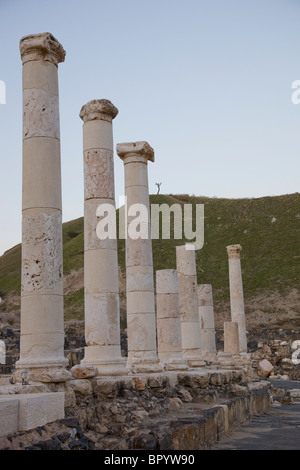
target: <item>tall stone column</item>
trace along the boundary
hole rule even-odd
[[[201,347],[202,354],[205,358],[213,360],[216,359],[216,342],[215,333],[214,310],[213,305],[212,286],[209,284],[200,284],[197,286],[198,302],[199,315],[200,325]]]
[[[240,253],[242,249],[241,245],[237,244],[227,246],[228,259],[229,263],[229,274],[230,296],[231,314],[231,318],[232,322],[238,323],[239,335],[240,353],[247,353],[247,347],[246,328],[244,304],[243,288],[240,257]]]
[[[103,216],[109,212],[111,219],[107,220],[112,224],[116,224],[115,202],[112,120],[117,116],[118,111],[109,100],[91,100],[81,108],[80,116],[83,121],[84,191],[84,287],[85,309],[85,337],[86,341],[85,356],[82,363],[96,366],[100,375],[117,375],[126,374],[125,359],[121,357],[120,334],[119,283],[118,276],[118,258],[116,233],[108,233],[107,239],[103,234],[97,232],[97,225],[100,220],[96,215]]]
[[[58,63],[63,62],[65,57],[65,51],[59,42],[49,33],[43,33],[23,37],[20,42],[20,51],[23,64],[23,182],[22,205],[22,270],[20,358],[16,365],[17,371],[24,368],[28,369],[28,378],[32,380],[44,380],[51,381],[60,371],[62,378],[68,361],[64,356],[64,324],[62,228],[61,173],[58,78]]]
[[[126,223],[126,279],[127,313],[128,355],[127,366],[138,372],[152,372],[162,370],[157,354],[155,304],[151,232],[150,221],[150,211],[147,161],[154,161],[154,151],[150,145],[144,141],[132,143],[121,143],[117,145],[117,153],[124,163],[125,183],[125,194],[128,211]],[[130,229],[134,214],[129,215],[136,210],[141,209],[139,220],[143,238],[135,235]]]
[[[158,352],[159,358],[167,370],[184,370],[188,368],[187,364],[183,357],[182,352],[181,322],[180,315],[178,293],[178,288],[177,271],[172,269],[156,270],[156,296],[157,318],[157,330]]]
[[[181,319],[182,337],[182,344],[183,356],[188,362],[189,366],[196,367],[205,365],[201,352],[200,324],[198,307],[197,286],[196,259],[195,254],[195,250],[187,250],[185,245],[176,247],[176,259],[178,280],[179,302]]]

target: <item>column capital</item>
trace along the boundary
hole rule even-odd
[[[230,245],[226,247],[228,256],[229,259],[238,258],[240,258],[240,253],[242,249],[242,246],[238,244],[234,244],[236,245]]]
[[[121,143],[117,144],[116,149],[118,156],[123,160],[127,159],[127,157],[139,156],[151,161],[154,162],[154,151],[152,147],[145,141],[136,141],[138,142]]]
[[[33,34],[25,36],[20,40],[20,51],[21,57],[23,64],[29,61],[40,60],[51,62],[57,66],[59,62],[64,62],[66,53],[62,46],[58,41],[50,32],[47,33]]]
[[[111,122],[118,114],[118,110],[109,100],[105,99],[95,99],[88,102],[82,106],[79,116],[85,123],[89,121],[100,120],[105,120]]]

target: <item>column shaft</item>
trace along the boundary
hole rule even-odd
[[[198,302],[199,316],[200,324],[201,346],[202,356],[209,358],[215,358],[216,354],[215,324],[214,319],[214,310],[213,305],[212,286],[209,284],[200,284],[197,286]]]
[[[111,237],[111,231],[106,234],[97,230],[98,225],[107,211],[111,214],[108,223],[116,225],[114,179],[113,142],[112,120],[119,113],[109,100],[92,100],[82,107],[80,115],[84,122],[83,127],[84,186],[84,287],[85,309],[85,337],[86,341],[85,356],[82,363],[96,366],[100,375],[118,375],[126,373],[125,359],[121,357],[120,336],[120,323],[118,261],[116,231]]]
[[[20,42],[20,49],[23,66],[23,176],[22,209],[22,264],[20,360],[16,364],[17,369],[26,368],[29,373],[28,377],[37,379],[40,372],[44,375],[46,367],[50,375],[54,368],[61,368],[67,364],[64,354],[64,323],[62,233],[61,172],[58,79],[57,69],[58,63],[64,61],[65,52],[57,40],[49,33],[25,36]]]
[[[240,352],[242,353],[247,352],[246,323],[245,318],[243,288],[240,257],[240,252],[242,248],[240,245],[231,245],[227,247],[229,267],[229,276],[230,294],[231,316],[231,320],[238,323],[239,334]]]
[[[234,322],[224,322],[224,353],[229,353],[233,355],[239,354],[239,334],[238,323]]]
[[[196,260],[194,250],[187,250],[185,245],[176,247],[176,257],[178,280],[179,302],[181,319],[182,337],[182,344],[183,356],[188,362],[190,366],[195,367],[205,365],[202,356],[201,349],[200,325],[198,308],[197,285]]]
[[[156,271],[156,295],[157,317],[157,330],[158,352],[159,358],[165,366],[167,370],[183,370],[188,368],[187,364],[182,355],[182,347],[181,324],[178,294],[178,283],[176,270],[168,269]]]
[[[155,304],[151,232],[150,227],[150,211],[148,181],[148,171],[147,166],[148,160],[154,161],[154,151],[147,142],[117,144],[117,153],[124,163],[125,185],[125,194],[128,212],[126,232],[126,286],[127,306],[128,366],[138,372],[159,371],[161,367],[157,354],[156,331]],[[141,231],[147,230],[147,236],[143,238],[136,236],[131,229],[134,218],[130,214],[133,208],[141,209],[139,221]]]

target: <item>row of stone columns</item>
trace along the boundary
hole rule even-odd
[[[112,122],[119,112],[109,100],[92,100],[82,107],[79,115],[83,121],[84,199],[84,283],[86,348],[82,363],[95,366],[100,375],[120,375],[132,372],[158,372],[164,367],[169,370],[183,370],[189,367],[201,367],[216,357],[216,351],[212,291],[210,285],[197,285],[195,250],[186,250],[185,245],[176,247],[176,270],[156,271],[156,297],[154,285],[147,161],[154,161],[154,151],[146,141],[117,144],[117,153],[124,163],[125,193],[128,208],[144,205],[146,215],[140,221],[140,230],[145,236],[141,238],[133,238],[129,232],[131,220],[137,214],[129,212],[126,221],[126,281],[128,352],[127,364],[121,354],[117,237],[100,238],[97,233],[98,209],[102,205],[115,211],[113,140]],[[57,40],[49,33],[24,37],[19,44],[23,63],[23,187],[21,329],[20,359],[16,365],[18,370],[26,368],[37,374],[47,372],[49,381],[65,369],[67,362],[64,356],[63,280],[60,145],[57,66],[64,60],[65,52]],[[240,259],[240,245],[228,246],[232,319],[238,327],[240,353],[247,351]]]

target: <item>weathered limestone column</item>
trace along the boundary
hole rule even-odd
[[[231,355],[235,355],[239,354],[239,336],[238,323],[234,322],[224,322],[224,353],[230,353]]]
[[[23,183],[22,206],[22,274],[20,359],[16,364],[17,372],[24,368],[28,369],[28,379],[52,381],[60,376],[63,381],[67,360],[64,356],[64,333],[62,231],[61,172],[58,79],[58,63],[63,62],[65,57],[65,51],[59,42],[49,33],[43,33],[23,37],[20,42],[20,51],[23,64]]]
[[[205,365],[201,351],[200,323],[198,307],[197,286],[196,259],[195,254],[195,250],[187,250],[185,245],[176,247],[176,259],[178,280],[179,302],[181,319],[182,337],[182,344],[183,356],[188,362],[189,366],[196,367]]]
[[[91,100],[81,108],[80,116],[83,121],[84,189],[84,285],[85,307],[85,337],[86,341],[85,356],[82,363],[96,366],[100,375],[117,375],[126,374],[125,359],[121,357],[120,336],[120,318],[117,244],[116,234],[110,233],[106,239],[97,233],[97,225],[99,221],[97,208],[106,208],[98,214],[104,216],[107,209],[112,215],[111,223],[116,223],[115,212],[115,200],[112,121],[117,115],[118,111],[109,100]]]
[[[121,143],[117,145],[117,153],[124,163],[125,183],[125,195],[127,203],[128,215],[126,222],[126,279],[127,313],[128,355],[127,366],[138,372],[152,372],[162,370],[157,354],[155,304],[151,232],[150,225],[150,211],[148,181],[148,161],[154,161],[154,150],[146,141],[131,143]],[[131,209],[136,207],[135,203],[141,206],[144,210],[140,218],[140,226],[145,238],[133,236],[129,229],[132,222]]]
[[[184,370],[188,368],[187,363],[184,359],[182,353],[181,321],[180,316],[178,293],[178,288],[177,271],[172,269],[156,270],[156,297],[157,319],[157,330],[158,352],[159,358],[164,366],[168,370]]]
[[[242,249],[241,245],[237,244],[227,246],[228,259],[229,263],[229,276],[230,294],[231,316],[231,320],[238,323],[239,335],[240,353],[247,353],[247,345],[246,330],[245,315],[244,304],[243,289],[240,258],[240,253]]]
[[[236,322],[232,322],[224,322],[224,336],[223,334],[224,342],[224,346],[223,351],[218,351],[217,355],[220,367],[223,369],[232,369],[241,368],[237,365],[236,358],[239,353],[235,353],[239,349],[238,325]]]
[[[205,358],[210,359],[216,359],[216,344],[215,333],[214,310],[213,305],[212,286],[209,284],[200,284],[197,286],[198,302],[199,315],[200,325],[201,347],[202,354]]]

